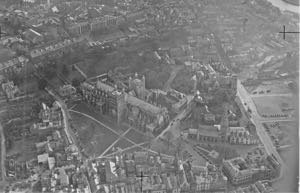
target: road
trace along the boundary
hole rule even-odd
[[[242,105],[246,112],[248,110],[248,106],[252,111],[251,116],[251,120],[256,127],[257,133],[265,147],[267,153],[269,154],[273,154],[281,164],[283,166],[282,169],[285,168],[284,163],[273,144],[271,139],[265,130],[262,124],[264,120],[262,119],[258,113],[255,105],[252,99],[250,94],[249,94],[241,83],[239,79],[237,85],[237,95],[240,99],[242,103],[243,104],[247,104],[246,106]],[[214,40],[216,44],[216,48],[218,53],[219,54],[222,61],[228,68],[231,68],[231,62],[229,58],[225,52],[222,46],[221,40],[218,37],[214,32],[210,31],[211,32],[211,36]]]
[[[0,127],[1,143],[1,169],[2,183],[3,181],[5,185],[5,172],[6,174],[5,165],[6,149],[5,146],[5,138],[3,128],[1,124],[0,122]]]
[[[176,138],[180,136],[180,130],[178,130],[178,126],[180,125],[180,121],[183,119],[190,113],[191,109],[191,102],[193,98],[193,96],[188,95],[187,98],[188,102],[187,103],[187,108],[185,109],[176,116],[169,124],[164,131],[155,138],[154,141],[158,140],[159,138],[163,138],[164,134],[168,131],[171,130],[173,134],[174,138]]]
[[[76,141],[75,137],[70,128],[69,119],[70,117],[68,109],[63,100],[53,92],[49,89],[46,89],[48,93],[54,97],[62,111],[63,116],[64,128],[67,138],[69,142],[69,144],[74,144]]]
[[[240,99],[243,105],[244,103],[248,104],[243,106],[247,112],[249,106],[252,112],[251,114],[251,118],[250,119],[256,127],[256,129],[257,133],[265,148],[267,153],[269,154],[273,154],[276,158],[281,164],[282,165],[281,170],[282,168],[281,174],[285,169],[286,171],[286,167],[282,159],[274,146],[272,141],[270,137],[266,131],[265,130],[262,124],[265,120],[261,118],[251,97],[246,90],[239,80],[238,79],[237,91],[237,95]]]
[[[147,142],[140,143],[138,144],[133,141],[125,136],[126,132],[128,132],[128,129],[125,133],[121,134],[117,132],[113,129],[107,125],[99,121],[93,117],[89,115],[78,111],[72,110],[70,110],[70,111],[87,117],[101,125],[112,132],[119,136],[119,137],[116,141],[120,140],[121,139],[125,139],[131,143],[133,144],[133,146],[126,148],[121,151],[124,151],[130,149],[134,147],[139,147],[143,149],[144,150],[157,154],[159,154],[159,153],[148,148],[143,147],[143,145],[147,144]],[[111,153],[111,154],[104,156],[105,155],[99,156],[97,157],[99,158],[103,158],[108,157],[114,154],[115,153]],[[172,156],[164,154],[160,154],[167,157],[172,157]],[[105,150],[106,152],[109,148],[106,150]]]

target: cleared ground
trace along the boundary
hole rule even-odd
[[[253,100],[255,104],[259,114],[262,115],[282,114],[293,114],[293,108],[294,110],[296,106],[296,102],[293,97],[281,96],[271,96],[273,97],[267,96],[263,96],[261,97],[253,97]],[[291,109],[288,111],[283,112],[285,111],[282,109]]]

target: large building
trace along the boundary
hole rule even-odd
[[[121,91],[116,88],[106,84],[101,81],[97,81],[95,85],[87,83],[83,83],[82,87],[83,99],[85,101],[92,105],[94,107],[104,115],[108,115],[112,117],[119,123],[123,118],[122,116],[126,106],[125,99],[125,92]]]
[[[89,22],[85,21],[83,22],[81,22],[69,24],[68,28],[71,33],[75,35],[77,35],[88,34],[91,30],[91,26]]]
[[[197,129],[193,129],[191,128],[183,132],[183,134],[186,138],[195,140],[203,142],[212,142],[214,143],[221,142],[221,135],[220,131],[218,127],[204,127]]]
[[[14,58],[10,60],[0,63],[0,74],[8,74],[15,73],[21,71],[22,68],[27,64],[29,60],[25,57],[24,56],[20,56],[15,58]]]
[[[8,99],[14,99],[19,91],[18,87],[14,85],[13,81],[9,81],[11,82],[3,83],[2,85],[2,89],[5,93]]]
[[[144,131],[148,130],[149,131],[153,132],[165,126],[169,121],[169,117],[167,108],[163,107],[156,106],[153,104],[149,103],[145,100],[146,92],[145,85],[145,81],[144,76],[142,79],[138,79],[136,75],[135,79],[129,78],[129,87],[120,89],[117,85],[113,86],[103,80],[99,80],[94,84],[84,82],[81,87],[82,88],[83,100],[89,103],[104,115],[108,115],[114,119],[119,123],[122,121],[125,121],[139,128]]]
[[[234,158],[230,160],[227,160],[223,161],[223,171],[224,173],[232,184],[237,185],[242,184],[249,183],[260,180],[269,180],[274,178],[279,175],[281,166],[274,156],[270,155],[268,155],[263,161],[263,163],[259,163],[251,164],[241,157]]]
[[[117,16],[119,17],[108,15],[103,16],[105,17],[97,18],[95,19],[90,22],[90,30],[93,31],[102,30],[109,27],[115,27],[119,25],[125,21],[125,18],[122,16]]]
[[[225,177],[222,173],[216,166],[209,164],[205,165],[207,166],[198,166],[192,165],[191,168],[191,172],[193,177],[194,175],[195,183],[194,182],[192,186],[194,186],[197,193],[206,192],[224,192],[226,191],[227,181],[227,177]]]
[[[227,141],[232,144],[243,144],[247,145],[256,144],[259,142],[258,138],[252,135],[243,127],[229,127],[228,131],[227,132]]]
[[[34,63],[35,62],[41,61],[41,60],[46,58],[47,57],[55,57],[62,56],[64,52],[68,51],[73,47],[81,43],[82,41],[82,40],[74,38],[72,39],[65,39],[64,41],[58,42],[54,44],[48,45],[41,48],[38,48],[31,50],[29,54]]]

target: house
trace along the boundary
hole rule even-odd
[[[144,152],[135,152],[134,155],[135,162],[138,164],[146,164],[148,159],[148,153],[143,151]]]
[[[257,144],[259,142],[258,138],[252,135],[243,127],[229,127],[229,131],[227,133],[227,141],[232,144],[243,144],[248,145]]]
[[[69,96],[76,94],[76,90],[72,85],[68,84],[69,85],[64,85],[60,87],[58,92],[59,92],[60,95],[64,97]]]
[[[24,32],[23,33],[24,38],[32,43],[35,44],[39,43],[43,41],[43,35],[31,28],[30,28]]]
[[[37,156],[38,162],[39,163],[43,163],[43,164],[48,162],[49,154],[47,153],[43,153],[45,154],[41,154]]]
[[[8,99],[14,99],[19,92],[19,91],[18,87],[14,85],[13,81],[9,81],[11,82],[4,83],[2,84],[2,88]]]
[[[19,57],[14,58],[4,62],[0,63],[0,74],[5,74],[16,73],[20,72],[20,68],[21,69],[26,65],[29,60],[29,59],[23,56],[19,56]]]

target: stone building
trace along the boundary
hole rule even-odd
[[[2,84],[2,89],[5,93],[8,99],[14,99],[19,92],[19,90],[17,86],[13,84],[15,83],[12,81],[5,83]]]
[[[258,138],[252,135],[243,127],[229,127],[227,134],[227,139],[229,143],[234,144],[243,144],[247,145],[256,144],[259,142]]]
[[[146,99],[146,95],[145,80],[145,76],[142,76],[140,79],[137,73],[135,73],[134,77],[129,77],[128,84],[129,84],[129,88],[128,88],[133,94],[134,95],[138,98],[144,100]]]
[[[121,91],[116,85],[114,87],[110,85],[107,82],[99,80],[95,84],[91,84],[86,82],[82,84],[81,88],[84,102],[85,101],[94,107],[103,114],[111,117],[121,124],[121,121],[125,121],[135,126],[143,131],[147,131],[154,132],[159,129],[165,126],[169,121],[169,117],[167,108],[163,107],[156,106],[143,100],[145,97],[146,90],[144,86],[145,82],[144,78],[140,79],[136,78],[130,80],[129,88],[134,89],[132,90],[129,89],[129,93],[126,92],[124,87]],[[138,93],[137,95],[133,93]]]
[[[234,158],[230,160],[224,160],[223,163],[223,171],[224,173],[232,184],[237,185],[241,184],[248,183],[260,180],[269,180],[279,176],[280,172],[281,165],[273,155],[269,155],[265,158],[263,163],[259,163],[251,164],[241,157]]]
[[[208,127],[210,128],[202,127],[204,128],[194,129],[191,128],[184,132],[183,133],[183,134],[186,138],[195,140],[203,142],[212,142],[214,143],[221,142],[221,134],[219,128],[215,127]]]
[[[20,72],[23,67],[26,67],[24,66],[28,63],[29,59],[23,56],[19,56],[19,57],[14,58],[4,62],[0,63],[0,74],[4,75],[16,73]]]

